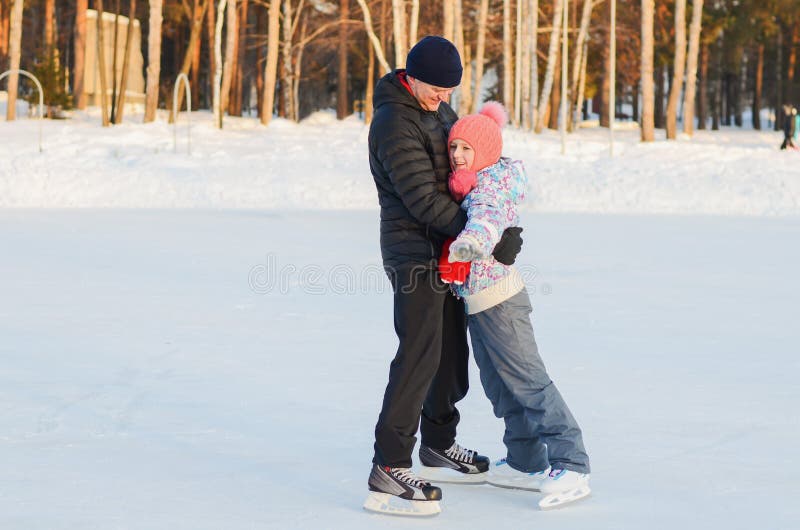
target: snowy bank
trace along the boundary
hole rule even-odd
[[[174,130],[163,113],[155,123],[142,124],[141,114],[129,114],[122,126],[102,128],[95,108],[86,113],[76,112],[71,120],[44,122],[44,153],[37,153],[38,122],[25,118],[12,123],[0,122],[0,207],[158,208],[377,209],[377,200],[367,161],[367,127],[355,116],[339,122],[329,113],[319,112],[299,124],[279,119],[264,127],[254,118],[226,118],[224,130],[215,130],[208,112],[192,113],[191,154],[187,154],[187,117],[182,113],[177,130],[177,153],[174,149]],[[510,128],[505,131],[505,155],[524,160],[532,179],[527,207],[531,211],[634,214],[702,214],[780,216],[800,214],[800,152],[778,152],[779,133],[728,129],[716,132],[698,131],[694,138],[640,144],[637,130],[615,130],[615,157],[609,157],[607,130],[587,128],[568,136],[567,155],[561,155],[560,136],[551,130],[539,136]]]

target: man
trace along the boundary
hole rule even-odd
[[[369,134],[369,158],[381,208],[380,240],[383,262],[394,291],[394,322],[400,345],[390,367],[389,379],[375,432],[375,454],[368,484],[371,491],[364,508],[375,511],[419,515],[438,513],[441,490],[416,476],[410,469],[416,431],[421,422],[420,461],[430,470],[449,470],[455,475],[451,479],[462,482],[483,482],[490,460],[458,445],[455,441],[459,413],[454,404],[465,396],[468,388],[468,349],[466,335],[466,317],[463,302],[452,295],[437,273],[437,264],[445,238],[457,236],[466,224],[466,214],[450,196],[447,183],[450,170],[447,139],[449,130],[458,117],[448,103],[453,90],[460,84],[462,71],[461,59],[454,45],[442,37],[427,36],[414,46],[407,56],[406,68],[387,74],[377,84],[373,101],[375,111]],[[493,254],[500,261],[512,264],[521,247],[520,228],[505,234]]]

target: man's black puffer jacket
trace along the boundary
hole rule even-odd
[[[448,188],[448,178],[450,170],[447,138],[451,127],[458,117],[449,105],[441,103],[437,112],[426,111],[400,82],[397,71],[385,75],[377,84],[373,100],[375,110],[369,133],[369,156],[370,166],[377,188],[381,213],[380,238],[384,267],[391,269],[420,263],[435,269],[445,238],[457,236],[466,224],[466,214],[450,196]]]

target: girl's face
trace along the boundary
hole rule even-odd
[[[475,156],[475,152],[467,142],[461,139],[454,139],[450,144],[449,151],[451,167],[455,170],[464,169],[471,169]]]

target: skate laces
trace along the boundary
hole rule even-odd
[[[391,475],[402,482],[416,488],[421,488],[425,486],[430,484],[420,479],[412,472],[410,468],[388,468]]]
[[[471,463],[476,452],[462,447],[459,444],[455,443],[444,453],[449,457],[460,462]]]

